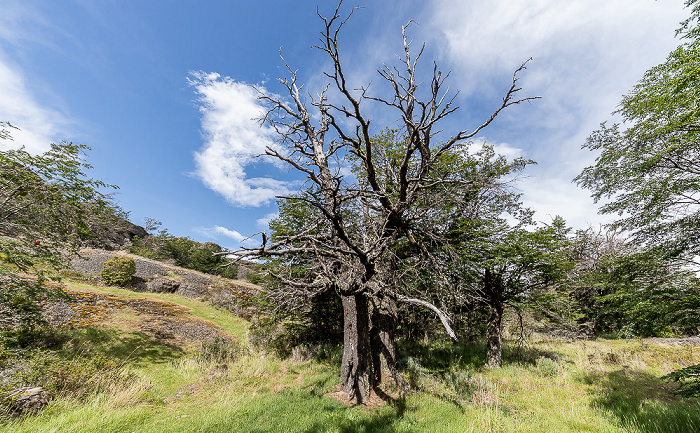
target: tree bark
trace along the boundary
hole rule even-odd
[[[369,399],[371,391],[374,386],[373,364],[370,339],[370,324],[369,303],[367,297],[361,294],[342,296],[342,302],[344,314],[344,349],[341,370],[341,388],[348,393],[348,400],[356,398],[359,405]]]
[[[501,330],[503,311],[503,294],[502,279],[499,274],[488,269],[485,271],[484,284],[484,291],[488,299],[488,303],[490,311],[487,327],[487,361],[486,366],[493,368],[500,368],[502,364]]]
[[[487,362],[485,366],[493,368],[500,368],[502,364],[501,326],[502,324],[503,306],[500,302],[496,302],[490,306],[490,313],[487,326]]]
[[[397,311],[396,302],[392,299],[388,297],[382,297],[373,299],[371,338],[371,345],[374,380],[374,385],[379,385],[384,379],[385,374],[396,378],[395,336],[395,332],[397,323]]]

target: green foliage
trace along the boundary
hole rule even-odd
[[[571,288],[571,295],[576,308],[580,314],[579,321],[593,323],[596,332],[616,333],[626,337],[667,337],[696,334],[700,328],[700,281],[675,257],[671,256],[662,248],[643,248],[618,237],[615,232],[594,232],[589,230],[579,232],[573,242],[572,257],[577,263],[576,269],[567,276],[566,285]]]
[[[22,148],[5,150],[6,143],[0,143],[0,200],[0,300],[0,316],[3,320],[2,329],[4,339],[22,339],[23,334],[41,324],[39,303],[45,296],[60,296],[62,292],[55,286],[46,283],[46,274],[65,268],[69,256],[76,254],[85,239],[90,238],[96,227],[100,226],[106,215],[114,216],[118,209],[111,205],[100,189],[113,186],[88,178],[84,172],[92,167],[84,161],[84,156],[89,147],[82,145],[64,142],[52,145],[49,151],[34,156]],[[12,140],[10,129],[15,127],[6,122],[0,122],[0,140]],[[17,271],[37,274],[36,279],[26,279],[12,275]]]
[[[259,305],[265,314],[255,319],[250,328],[250,340],[257,346],[278,354],[282,358],[288,357],[294,348],[300,346],[333,346],[343,342],[343,312],[340,298],[333,292],[324,292],[312,297],[297,310],[289,311],[275,311],[275,305],[262,299]]]
[[[253,320],[249,329],[249,340],[254,346],[274,353],[282,358],[286,358],[290,356],[293,348],[297,346],[299,342],[299,335],[294,334],[289,328],[289,323],[285,323],[268,316],[262,316]]]
[[[558,375],[559,371],[559,366],[557,362],[547,357],[541,356],[536,359],[536,369],[539,374],[545,377],[554,377]]]
[[[84,145],[63,142],[59,144],[52,144],[50,150],[40,155],[31,155],[22,148],[15,150],[0,150],[0,258],[24,271],[28,271],[38,263],[57,269],[64,267],[64,253],[75,253],[83,240],[92,231],[94,220],[90,216],[112,208],[99,189],[112,186],[86,177],[85,171],[92,167],[83,160],[84,153],[90,149]],[[0,122],[0,139],[11,139],[8,123]]]
[[[125,286],[131,283],[132,278],[136,271],[136,265],[134,259],[129,257],[116,256],[102,264],[103,268],[100,273],[100,278],[105,284],[113,286]]]
[[[461,369],[457,370],[452,370],[447,372],[442,375],[442,380],[447,388],[463,399],[469,398],[474,394],[479,392],[483,393],[492,391],[494,387],[491,382],[482,375],[469,369]]]
[[[685,397],[700,397],[700,364],[698,364],[675,371],[663,377],[663,379],[677,382],[680,386],[677,393]]]
[[[131,375],[125,372],[121,362],[103,354],[92,354],[85,356],[66,357],[54,351],[37,350],[26,353],[26,358],[15,359],[16,363],[21,366],[19,372],[15,374],[6,386],[13,387],[31,384],[36,386],[40,386],[55,395],[69,395],[75,397],[83,398],[95,392],[105,391],[116,382],[130,379]]]
[[[241,345],[234,341],[220,337],[215,337],[214,341],[210,343],[202,343],[200,355],[199,355],[205,362],[223,363],[234,362],[240,358],[245,354],[245,350]]]
[[[228,260],[225,256],[224,251],[218,244],[208,242],[202,244],[185,237],[175,237],[163,229],[155,235],[150,235],[143,239],[137,237],[132,240],[132,244],[128,249],[130,253],[156,260],[173,260],[177,266],[215,275],[219,275],[228,278],[237,278],[238,265],[228,265]]]
[[[649,70],[629,94],[624,96],[616,113],[622,116],[624,124],[603,125],[589,137],[583,148],[601,152],[594,166],[587,167],[575,180],[579,185],[591,190],[596,201],[609,200],[601,208],[601,212],[620,216],[613,226],[632,231],[637,241],[657,245],[663,245],[670,250],[696,255],[700,252],[700,141],[700,112],[697,108],[700,103],[700,35],[697,21],[700,11],[694,0],[687,5],[695,4],[691,17],[679,31],[686,41],[670,54],[665,62]]]
[[[25,278],[10,274],[0,274],[0,306],[4,307],[0,309],[0,344],[4,347],[22,347],[32,343],[38,329],[45,325],[45,321],[42,317],[42,311],[40,303],[48,298],[56,298],[65,297],[65,294],[56,283],[46,281],[43,277],[31,278]]]
[[[596,201],[605,200],[600,212],[620,216],[611,226],[616,230],[630,231],[633,243],[639,246],[632,251],[621,251],[618,256],[607,254],[605,260],[599,261],[598,269],[588,273],[590,293],[598,294],[587,313],[608,323],[603,330],[617,330],[623,335],[646,336],[668,336],[697,331],[700,324],[699,313],[698,281],[687,268],[698,265],[696,258],[700,253],[700,140],[700,30],[700,4],[695,0],[689,0],[685,4],[692,9],[690,16],[677,32],[684,42],[667,56],[665,62],[648,70],[631,92],[624,96],[615,114],[622,116],[622,124],[603,125],[588,138],[584,147],[600,153],[595,165],[586,168],[574,179],[579,185],[591,190]]]

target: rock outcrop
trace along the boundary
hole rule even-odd
[[[251,314],[247,311],[250,298],[260,293],[261,287],[244,281],[227,279],[190,270],[119,251],[109,251],[94,249],[86,249],[81,252],[82,258],[72,259],[71,266],[73,270],[84,275],[97,277],[102,269],[103,263],[117,255],[125,255],[134,259],[136,266],[136,271],[130,288],[135,291],[143,292],[172,293],[195,299],[205,299],[215,305],[227,309],[244,318]]]
[[[6,396],[6,400],[8,403],[10,413],[16,416],[32,413],[36,413],[40,411],[48,405],[52,397],[50,393],[41,387],[34,387],[30,386],[16,389],[12,391]]]

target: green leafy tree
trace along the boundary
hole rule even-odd
[[[38,262],[59,270],[64,264],[65,253],[76,253],[81,245],[81,236],[91,231],[89,216],[93,214],[96,207],[108,207],[108,201],[100,189],[111,186],[101,181],[90,179],[85,176],[85,171],[92,167],[83,160],[85,152],[90,149],[84,145],[63,142],[59,144],[52,144],[50,150],[40,155],[31,155],[23,149],[0,150],[0,258],[25,272]],[[3,139],[11,139],[8,123],[3,123]]]
[[[506,214],[496,211],[503,206],[498,205],[476,219],[462,220],[453,232],[459,249],[456,274],[465,293],[487,306],[489,313],[486,330],[487,367],[500,368],[502,361],[502,320],[505,307],[510,306],[519,310],[530,309],[544,313],[551,317],[561,316],[556,312],[564,294],[559,292],[560,282],[572,263],[567,258],[568,241],[567,234],[569,230],[561,218],[555,218],[551,224],[540,227],[531,227],[531,213],[526,209],[519,208],[519,201],[509,206],[517,205],[515,214],[509,215],[518,217],[517,224],[507,221]]]
[[[601,212],[620,216],[612,227],[630,231],[635,242],[654,251],[661,250],[664,262],[681,260],[685,266],[698,266],[697,258],[700,254],[700,108],[700,1],[688,0],[685,5],[691,9],[690,16],[677,31],[682,40],[681,45],[669,54],[665,62],[647,71],[639,83],[622,100],[616,113],[622,117],[623,123],[609,126],[605,124],[590,136],[584,147],[601,152],[594,165],[585,169],[575,180],[579,185],[591,190],[595,200],[610,200],[601,207]],[[662,285],[664,294],[659,297],[655,286],[649,286],[649,290],[633,292],[632,297],[646,299],[632,304],[635,308],[650,305],[669,306],[668,299],[683,295],[684,285]],[[652,314],[646,322],[654,322]],[[647,307],[644,312],[654,311]]]
[[[45,280],[50,271],[66,267],[68,257],[77,253],[85,236],[93,230],[95,209],[106,209],[111,205],[100,189],[108,186],[103,182],[86,177],[85,171],[91,168],[83,159],[87,146],[70,143],[52,144],[50,150],[34,156],[23,149],[5,149],[8,143],[0,142],[0,265],[0,283],[4,289],[0,299],[0,314],[12,323],[29,326],[40,322],[40,316],[37,304],[43,297],[57,294],[55,287],[48,285]],[[11,131],[15,127],[6,122],[0,122],[0,141],[12,140]],[[20,278],[15,271],[37,274],[34,278]]]
[[[574,179],[580,186],[590,189],[595,200],[608,200],[601,208],[601,212],[621,216],[612,226],[631,231],[636,241],[654,245],[663,245],[679,254],[685,253],[690,257],[700,254],[700,112],[700,32],[698,25],[700,7],[696,0],[685,3],[692,8],[691,16],[676,33],[685,41],[668,56],[665,62],[647,71],[641,81],[623,98],[616,112],[623,119],[621,124],[602,124],[600,129],[592,134],[583,147],[600,153],[595,165],[586,168]]]
[[[696,334],[700,325],[700,283],[693,272],[684,267],[682,262],[662,248],[647,248],[641,247],[620,236],[616,231],[590,230],[578,231],[572,242],[572,256],[575,266],[566,276],[566,283],[579,315],[579,320],[590,323],[594,331],[617,333],[625,336],[656,337]]]

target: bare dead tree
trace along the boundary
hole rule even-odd
[[[344,350],[341,371],[341,387],[359,403],[366,401],[372,390],[382,379],[383,366],[393,372],[397,302],[429,308],[438,316],[451,338],[456,339],[448,317],[441,308],[425,300],[409,295],[393,283],[412,265],[396,266],[404,257],[395,250],[400,241],[422,257],[423,263],[432,264],[428,243],[440,241],[434,231],[426,231],[417,223],[431,216],[431,200],[440,200],[440,194],[452,194],[456,187],[467,189],[478,184],[480,180],[458,178],[436,169],[444,155],[467,142],[491,123],[503,109],[534,98],[518,98],[517,74],[525,69],[527,61],[517,68],[503,99],[486,121],[472,129],[460,130],[438,142],[438,123],[458,110],[455,94],[449,94],[446,83],[449,74],[443,74],[434,63],[427,96],[421,99],[418,94],[420,83],[415,71],[425,46],[413,57],[406,31],[411,22],[402,27],[404,52],[400,67],[383,66],[378,72],[392,90],[389,96],[371,95],[367,88],[350,88],[339,50],[338,38],[341,30],[353,13],[341,15],[342,0],[330,18],[318,14],[323,24],[318,48],[330,58],[333,68],[325,73],[329,83],[315,96],[303,95],[296,71],[285,62],[289,76],[279,80],[286,91],[285,97],[261,92],[260,99],[270,107],[262,121],[277,132],[281,146],[267,149],[266,154],[282,161],[307,176],[305,187],[295,196],[285,198],[309,209],[302,230],[296,233],[273,236],[259,248],[245,249],[238,252],[239,257],[287,257],[304,264],[307,271],[302,278],[276,275],[286,288],[277,294],[279,303],[286,303],[327,290],[334,290],[341,296],[344,314]],[[394,113],[401,125],[401,140],[390,143],[392,153],[377,143],[376,132],[365,112],[365,104],[377,104]],[[348,175],[341,168],[354,169],[355,175]]]

